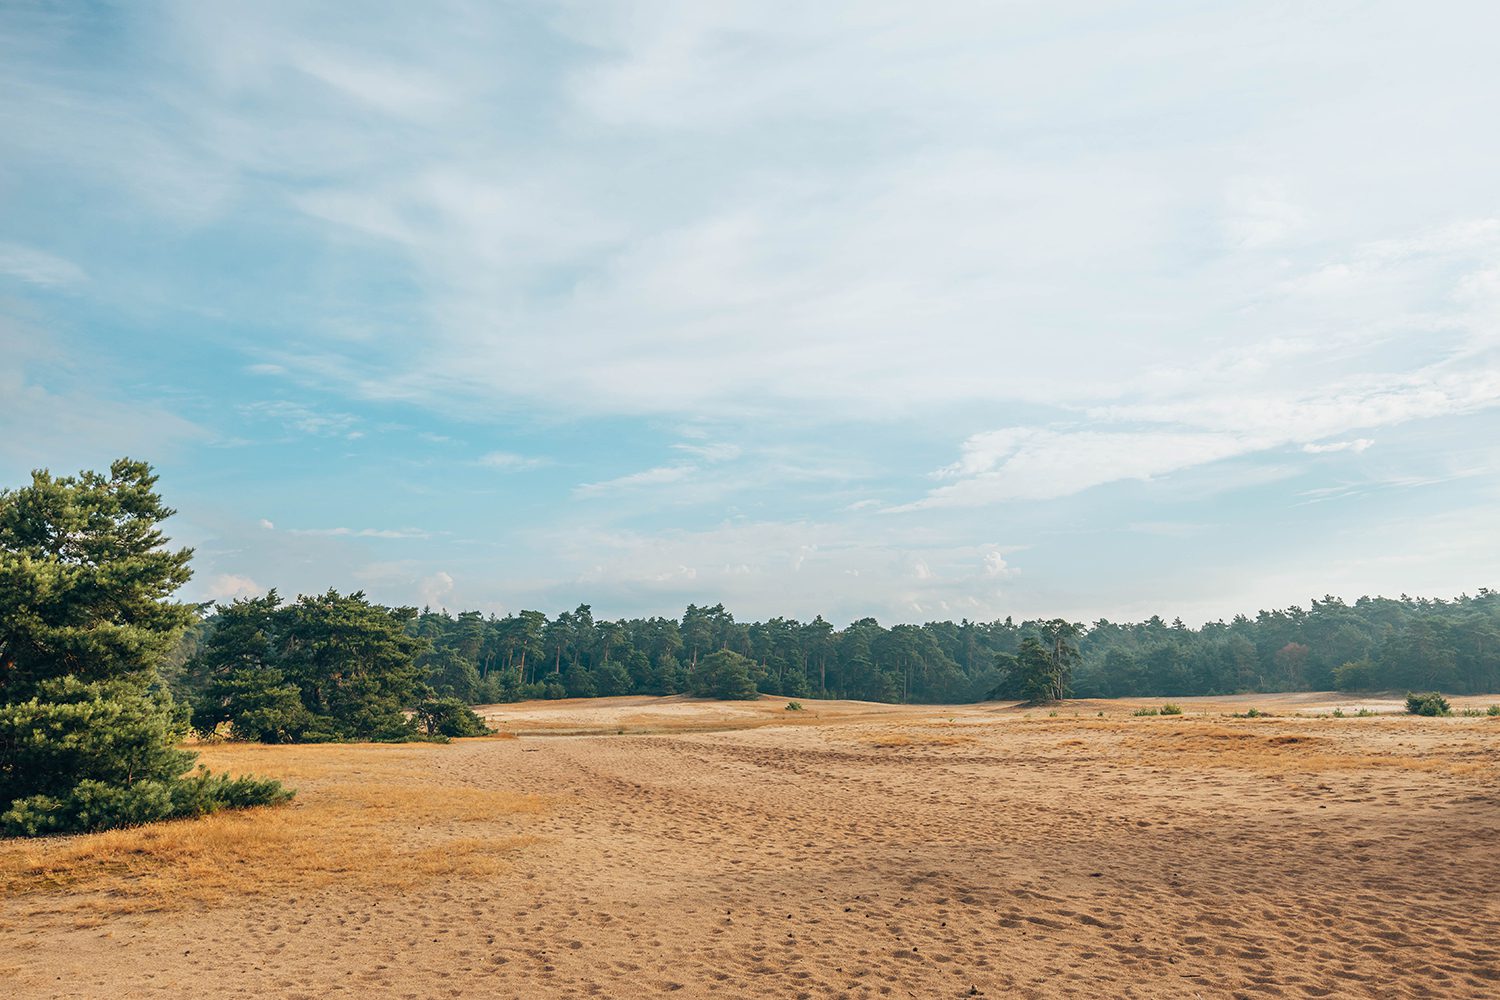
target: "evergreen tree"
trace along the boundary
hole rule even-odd
[[[169,599],[189,577],[189,549],[169,550],[158,524],[173,513],[154,491],[157,479],[146,464],[121,458],[108,472],[55,478],[45,471],[34,472],[31,486],[0,492],[0,829],[13,836],[96,829],[206,813],[220,808],[284,802],[291,795],[276,782],[199,774],[183,777],[196,756],[176,746],[187,723],[156,672],[194,618],[193,607]]]
[[[692,693],[696,696],[735,700],[753,700],[759,696],[752,674],[755,663],[743,655],[727,650],[719,650],[701,658],[690,679]]]

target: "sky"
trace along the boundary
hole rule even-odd
[[[723,603],[742,620],[783,616],[908,621],[1045,617],[1207,620],[1334,595],[1452,595],[1500,585],[1500,68],[1500,5],[1486,2],[861,2],[248,3],[0,1],[0,485],[20,485],[34,467],[69,473],[127,455],[156,465],[175,541],[195,547],[190,600],[361,589],[381,602],[503,613],[591,604],[596,616],[677,615],[686,603]]]

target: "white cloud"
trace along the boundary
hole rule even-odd
[[[698,457],[707,462],[713,463],[731,461],[739,457],[742,453],[741,446],[729,443],[718,443],[698,444],[676,443],[672,447]]]
[[[445,571],[438,571],[422,579],[418,585],[418,593],[424,606],[439,605],[445,597],[453,592],[455,585],[454,577]]]
[[[432,532],[412,528],[398,529],[384,529],[368,528],[358,529],[347,527],[334,527],[332,528],[302,529],[288,529],[288,534],[311,536],[374,538],[391,540],[410,539],[428,539],[432,537]]]
[[[68,260],[37,249],[12,243],[0,242],[0,274],[11,276],[29,284],[47,288],[63,287],[80,283],[87,278],[82,268]]]
[[[544,458],[532,457],[505,451],[491,451],[481,456],[477,461],[479,465],[497,469],[512,471],[522,471],[536,468],[548,464]]]
[[[656,467],[601,482],[581,484],[574,491],[577,496],[591,496],[614,491],[636,489],[678,483],[694,474],[698,470],[694,465],[673,465]]]
[[[973,435],[963,443],[960,459],[936,474],[956,482],[935,488],[918,501],[889,508],[894,512],[1064,497],[1110,482],[1149,479],[1212,462],[1296,444],[1305,452],[1364,451],[1374,440],[1365,438],[1327,443],[1327,438],[1358,429],[1396,426],[1421,419],[1462,415],[1500,407],[1500,369],[1447,370],[1441,368],[1394,378],[1361,378],[1325,388],[1319,396],[1293,396],[1273,393],[1201,396],[1178,401],[1097,407],[1087,413],[1099,429],[1005,428]]]
[[[279,424],[289,431],[312,436],[341,436],[347,439],[357,438],[362,433],[353,429],[358,422],[358,418],[351,414],[336,412],[325,412],[303,404],[284,400],[267,400],[243,405],[238,408],[243,418],[272,421]]]
[[[1310,454],[1318,454],[1344,452],[1360,453],[1366,450],[1374,444],[1373,439],[1363,438],[1320,443],[1308,443],[1303,445],[1303,451]]]
[[[237,598],[257,596],[266,592],[266,588],[262,587],[252,579],[246,576],[234,574],[219,574],[209,579],[203,590],[204,599],[219,602],[228,602]]]

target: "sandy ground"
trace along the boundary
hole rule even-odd
[[[280,822],[318,815],[364,823],[353,847],[387,837],[393,846],[362,863],[406,870],[383,880],[340,857],[345,873],[314,872],[319,860],[252,862],[247,877],[196,893],[213,868],[173,883],[175,868],[155,871],[151,844],[137,848],[127,876],[110,860],[40,881],[7,844],[10,879],[0,911],[0,995],[22,998],[336,997],[1500,997],[1500,719],[1327,718],[1362,705],[1323,695],[1183,700],[1185,716],[1132,718],[1140,702],[1073,702],[1051,714],[996,705],[912,708],[808,701],[794,714],[779,700],[746,705],[634,698],[492,707],[487,714],[518,739],[482,739],[429,748],[209,748],[209,764],[295,776],[302,793]],[[373,773],[418,812],[389,812],[352,793]],[[63,859],[88,837],[30,847]],[[417,866],[408,848],[452,863]],[[1254,705],[1275,718],[1230,719]]]

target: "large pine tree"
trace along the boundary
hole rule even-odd
[[[13,836],[97,829],[210,812],[219,808],[284,802],[291,794],[274,781],[216,776],[203,771],[184,777],[196,756],[177,747],[187,725],[155,671],[193,617],[193,607],[170,599],[189,578],[190,549],[169,549],[159,524],[173,513],[155,492],[156,478],[147,464],[121,458],[107,472],[55,478],[46,471],[34,472],[29,487],[0,491],[0,831]]]

